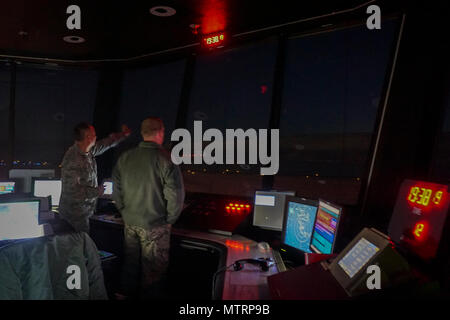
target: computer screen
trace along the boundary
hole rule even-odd
[[[354,275],[358,273],[361,268],[365,266],[368,262],[380,249],[375,245],[363,237],[355,245],[338,263],[338,264],[351,279]]]
[[[113,191],[113,182],[111,181],[105,181],[103,184],[105,188],[104,195],[112,195]]]
[[[14,193],[15,187],[15,182],[13,181],[0,181],[0,195],[3,194]]]
[[[311,242],[311,250],[316,253],[326,254],[330,254],[333,252],[337,231],[342,210],[342,208],[330,203],[323,200],[319,199],[319,204]]]
[[[52,207],[54,208],[59,206],[60,199],[62,187],[62,183],[61,180],[38,179],[33,179],[33,195],[37,197],[46,197],[50,195],[52,200]]]
[[[283,244],[289,246],[307,253],[311,253],[310,246],[311,238],[317,211],[317,205],[314,201],[288,196],[286,199],[284,225],[282,238]]]
[[[31,200],[27,201],[20,201],[0,202],[0,240],[10,240],[39,237],[44,235],[44,230],[42,225],[39,225],[39,200]]]
[[[265,229],[278,231],[282,231],[285,202],[286,195],[295,196],[295,191],[256,191],[255,194],[254,208],[253,219],[253,225]]]
[[[32,186],[33,188],[32,179],[35,178],[51,178],[55,177],[55,169],[10,169],[9,172],[9,179],[14,179],[16,182],[15,188],[15,192],[29,193],[32,192]]]

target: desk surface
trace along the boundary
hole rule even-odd
[[[242,270],[238,271],[234,271],[232,267],[228,268],[225,272],[222,297],[223,300],[249,300],[270,299],[270,294],[267,279],[267,277],[278,272],[276,265],[272,265],[266,272],[260,270],[259,266],[246,264]],[[265,252],[260,250],[257,246],[257,242],[239,235],[228,236],[191,230],[172,228],[173,235],[183,236],[195,239],[209,241],[220,244],[226,247],[227,251],[226,260],[226,266],[230,266],[237,260],[251,258],[255,259],[263,257],[273,259],[272,249]],[[94,221],[123,225],[122,219],[114,217],[110,215],[97,215],[90,218]]]

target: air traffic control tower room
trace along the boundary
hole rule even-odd
[[[0,4],[0,300],[152,300],[224,303],[228,301],[267,302],[281,305],[288,300],[450,299],[450,81],[448,12],[439,1],[326,0],[304,1],[173,0],[113,2],[97,1],[16,0]]]

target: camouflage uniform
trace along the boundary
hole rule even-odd
[[[184,187],[180,169],[171,162],[170,154],[159,145],[153,142],[141,142],[139,146],[124,153],[119,158],[113,171],[113,179],[114,183],[113,198],[122,215],[125,226],[124,260],[122,280],[122,293],[126,295],[135,295],[140,293],[142,297],[150,297],[147,295],[164,284],[163,277],[169,262],[170,234],[171,225],[176,222],[181,212],[184,201]],[[142,291],[138,291],[139,286]]]
[[[163,279],[169,263],[170,235],[171,225],[164,225],[147,230],[136,226],[125,226],[124,265],[122,276],[122,286],[124,293],[131,296],[135,296],[139,294],[143,297],[151,287]],[[142,290],[140,293],[139,288]]]
[[[62,190],[59,207],[59,215],[68,222],[77,231],[89,232],[89,218],[94,212],[96,206],[96,202],[99,195],[97,177],[97,166],[95,157],[101,154],[120,143],[124,139],[125,135],[121,133],[117,133],[99,141],[86,153],[82,152],[76,144],[72,145],[65,154],[62,163]]]

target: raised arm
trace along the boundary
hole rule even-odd
[[[91,151],[95,157],[102,154],[111,148],[116,146],[121,142],[127,137],[129,136],[131,132],[130,130],[126,125],[122,125],[122,132],[118,133],[113,133],[111,134],[106,138],[100,140],[92,147]]]

